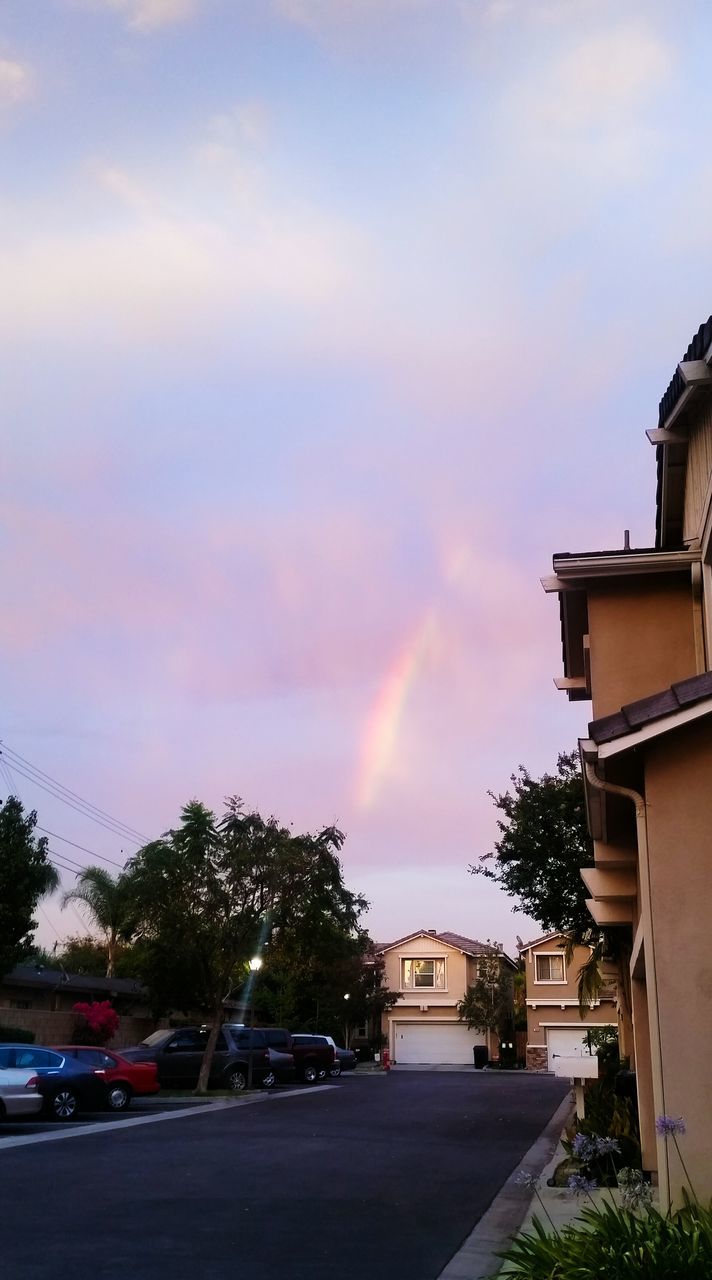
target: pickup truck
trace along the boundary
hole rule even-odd
[[[312,1084],[329,1074],[334,1065],[335,1055],[333,1047],[322,1037],[293,1035],[285,1028],[254,1028],[254,1034],[264,1036],[267,1046],[272,1050],[292,1056],[297,1078],[308,1084]],[[237,1024],[225,1024],[226,1029],[237,1030]]]

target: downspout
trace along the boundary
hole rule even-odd
[[[650,944],[645,950],[646,989],[653,992],[653,1000],[648,999],[648,1013],[650,1028],[651,1049],[656,1061],[660,1093],[661,1114],[667,1114],[664,1099],[664,1078],[662,1066],[662,1051],[653,921],[652,916],[646,805],[644,797],[636,790],[602,780],[599,776],[592,762],[584,760],[585,776],[590,785],[601,792],[620,796],[631,801],[635,808],[636,818],[641,916],[643,923],[644,938],[649,940]],[[666,1211],[670,1206],[670,1183],[667,1144],[658,1141],[658,1179],[661,1205]]]

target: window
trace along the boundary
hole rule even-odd
[[[15,1053],[15,1066],[33,1069],[57,1069],[62,1066],[64,1060],[60,1055],[43,1049],[27,1048],[16,1048]]]
[[[445,990],[445,959],[403,959],[401,973],[401,985],[403,989],[428,989]]]
[[[535,981],[542,982],[561,983],[565,982],[564,957],[560,954],[535,954]]]

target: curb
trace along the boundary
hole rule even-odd
[[[538,1177],[555,1152],[562,1132],[572,1112],[572,1103],[568,1095],[557,1109],[536,1141],[526,1153],[457,1253],[453,1256],[439,1275],[438,1280],[489,1280],[499,1274],[504,1262],[498,1255],[517,1233],[528,1212],[532,1197],[530,1189],[520,1184],[518,1180],[522,1172]]]

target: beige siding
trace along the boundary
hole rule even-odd
[[[689,442],[685,484],[683,535],[685,540],[700,536],[705,513],[705,507],[710,477],[712,473],[712,408],[708,408],[691,432]]]

